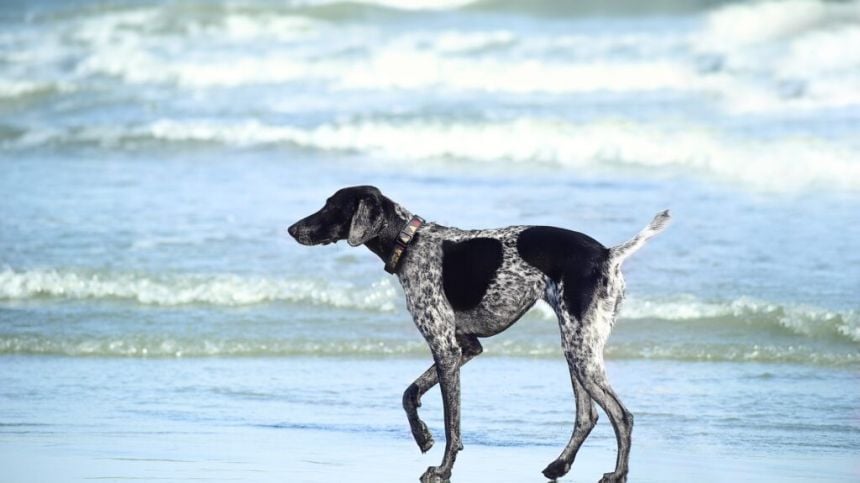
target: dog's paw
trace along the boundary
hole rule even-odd
[[[627,483],[627,473],[625,472],[622,473],[618,472],[614,472],[610,473],[605,473],[599,482],[600,483]]]
[[[542,472],[544,476],[550,480],[555,480],[558,478],[563,476],[569,472],[571,467],[571,463],[560,460],[555,460],[546,467]]]
[[[439,468],[440,467],[430,466],[420,478],[421,483],[445,483],[449,481],[451,472],[449,470],[445,471]]]
[[[419,420],[416,424],[412,425],[412,434],[418,446],[422,453],[425,453],[431,449],[434,444],[434,440],[425,423]]]

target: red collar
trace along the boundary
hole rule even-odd
[[[416,215],[412,218],[400,232],[395,240],[391,256],[385,266],[386,272],[393,274],[397,271],[398,265],[409,244],[412,240],[418,229],[425,223],[424,219]]]

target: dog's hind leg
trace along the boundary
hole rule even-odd
[[[407,388],[403,395],[403,407],[406,412],[414,439],[422,452],[428,451],[434,444],[433,438],[426,425],[418,415],[417,408],[421,406],[421,397],[438,383],[437,365],[433,364]],[[476,356],[482,353],[483,349],[477,338],[473,336],[456,336],[462,350],[459,365],[460,367]]]
[[[633,416],[622,403],[608,382],[604,364],[603,349],[614,321],[615,313],[620,302],[620,297],[602,295],[595,299],[583,318],[581,329],[565,335],[572,338],[573,343],[565,347],[565,355],[571,359],[575,375],[581,385],[592,399],[604,410],[611,422],[615,433],[617,444],[617,455],[616,466],[613,472],[604,474],[601,483],[625,483],[627,479],[633,422]],[[610,293],[619,287],[610,285]]]
[[[569,441],[558,458],[548,465],[542,472],[549,480],[554,480],[568,473],[579,449],[598,421],[598,414],[592,399],[577,377],[575,371],[573,358],[567,357],[570,372],[570,376],[576,403],[576,418],[573,431]]]
[[[579,449],[594,427],[598,419],[598,415],[592,399],[576,375],[575,358],[569,348],[575,342],[575,338],[581,331],[581,322],[570,313],[562,296],[560,284],[548,280],[545,292],[545,299],[553,308],[557,316],[562,337],[562,345],[569,369],[571,382],[576,404],[576,418],[573,431],[570,440],[557,459],[550,463],[542,472],[549,480],[554,480],[568,473]]]
[[[613,426],[617,442],[617,458],[615,470],[611,473],[605,473],[600,483],[621,483],[626,482],[627,478],[632,429],[633,425],[633,416],[622,403],[609,384],[603,366],[602,355],[598,361],[583,362],[584,367],[577,371],[577,376],[588,393],[607,414]]]

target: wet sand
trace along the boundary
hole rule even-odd
[[[0,463],[4,468],[3,482],[46,481],[139,480],[150,481],[236,481],[329,483],[333,481],[368,482],[415,482],[427,465],[436,463],[441,456],[441,445],[422,456],[411,442],[404,439],[393,440],[373,435],[311,430],[223,428],[209,432],[165,434],[155,430],[114,434],[93,434],[83,437],[74,434],[19,438],[12,445],[8,432],[3,435]],[[856,481],[859,466],[848,457],[788,454],[780,458],[764,458],[756,455],[729,458],[702,452],[694,448],[669,448],[636,441],[631,462],[630,482],[695,481],[699,482],[828,481]],[[458,458],[452,482],[545,482],[539,471],[554,457],[557,448],[532,446],[498,447],[468,445]],[[571,472],[559,481],[574,482],[595,482],[614,464],[614,449],[587,444],[582,450]]]
[[[0,463],[3,482],[126,480],[161,481],[416,482],[427,466],[439,463],[444,444],[438,391],[427,393],[421,412],[438,441],[430,452],[422,456],[411,439],[398,396],[403,382],[427,363],[418,359],[363,360],[303,359],[220,359],[154,360],[46,357],[3,357],[0,380]],[[803,388],[831,387],[833,404],[842,404],[850,414],[856,376],[849,371],[831,371],[825,381],[823,371],[793,366],[648,363],[612,362],[608,368],[637,416],[631,460],[630,482],[857,482],[856,425],[824,426],[830,436],[814,436],[803,416],[784,415],[806,437],[793,441],[769,427],[768,416],[751,414],[728,427],[723,413],[732,413],[731,400],[752,411],[767,395],[800,410]],[[572,426],[572,397],[564,386],[564,362],[490,357],[466,366],[463,372],[465,449],[458,457],[452,482],[545,482],[540,471],[559,454]],[[584,445],[571,472],[561,482],[595,482],[615,465],[615,441],[609,421],[603,416]],[[788,390],[783,378],[807,380]],[[720,413],[698,399],[716,400]],[[833,396],[843,387],[843,400]]]

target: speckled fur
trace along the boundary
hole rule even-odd
[[[611,249],[593,298],[581,320],[575,318],[565,304],[564,283],[554,281],[520,257],[517,246],[518,236],[527,226],[482,230],[464,230],[427,223],[420,228],[402,259],[397,276],[404,289],[407,307],[433,355],[434,363],[405,390],[403,403],[413,435],[420,449],[425,453],[433,444],[433,438],[417,412],[422,395],[436,384],[441,383],[444,411],[446,446],[441,465],[428,468],[421,481],[443,481],[449,478],[458,451],[462,449],[460,430],[460,367],[483,351],[478,338],[491,336],[506,330],[540,299],[546,300],[558,316],[563,350],[569,366],[576,403],[576,423],[570,440],[558,458],[542,471],[547,478],[556,479],[569,471],[579,448],[598,420],[595,402],[608,414],[616,435],[618,450],[615,470],[604,475],[600,482],[626,482],[633,416],[621,403],[607,381],[603,359],[603,350],[624,296],[624,282],[620,267],[623,260],[664,227],[669,218],[668,212],[661,212],[646,228],[630,241]],[[444,294],[442,279],[442,242],[447,241],[457,242],[474,238],[492,238],[502,242],[503,260],[478,306],[463,311],[454,310]],[[371,197],[381,204],[385,216],[379,238],[389,237],[407,223],[412,215],[408,210],[382,196],[376,190]],[[322,215],[314,214],[295,224],[289,231],[303,244],[315,244],[315,240],[303,235],[327,222]],[[379,220],[367,219],[366,196],[362,190],[355,204],[362,207],[360,224],[379,226]],[[373,240],[367,245],[385,261],[384,240]],[[358,232],[366,236],[364,227],[356,227],[354,218],[350,234]],[[397,230],[390,229],[383,235],[384,227],[396,225]],[[331,228],[326,234],[339,231]]]

